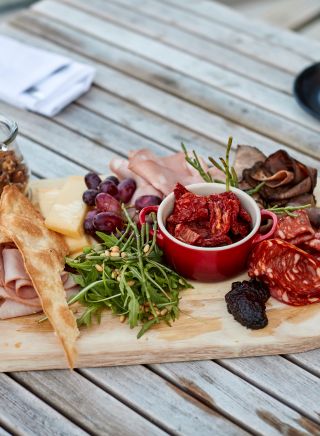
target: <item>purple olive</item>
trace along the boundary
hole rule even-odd
[[[116,196],[118,193],[118,189],[116,185],[113,181],[109,180],[103,180],[105,181],[101,182],[98,188],[99,190],[99,192],[107,193],[113,196]]]
[[[93,220],[93,218],[100,212],[96,209],[92,209],[94,210],[89,210],[86,215],[85,219],[89,219]]]
[[[84,179],[85,181],[85,183],[89,190],[90,189],[97,189],[101,181],[100,177],[96,173],[92,172],[90,172],[86,174]]]
[[[98,214],[98,211],[96,210],[92,210],[87,213],[87,214],[84,221],[83,226],[85,233],[92,235],[95,235],[95,232],[96,230],[94,226],[93,221],[94,217]]]
[[[95,199],[98,193],[98,191],[94,189],[89,189],[85,191],[84,192],[82,198],[84,202],[85,203],[90,206],[94,206],[95,204]]]
[[[148,206],[158,205],[160,204],[162,200],[160,197],[152,195],[145,195],[138,197],[135,202],[135,208],[138,210],[140,210]]]
[[[107,193],[100,193],[96,196],[95,203],[97,208],[99,212],[114,212],[120,215],[121,213],[121,207],[119,202],[114,197]]]
[[[119,183],[118,188],[118,196],[120,201],[124,203],[128,203],[131,199],[136,189],[136,184],[135,180],[131,178],[127,178]]]
[[[119,179],[115,176],[109,176],[105,179],[108,180],[112,181],[117,187],[119,183]]]
[[[115,232],[118,229],[122,229],[123,225],[123,221],[121,217],[116,213],[112,212],[100,212],[95,216],[93,220],[93,224],[96,230],[110,234]]]

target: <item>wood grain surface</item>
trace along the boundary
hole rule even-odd
[[[162,323],[154,327],[141,338],[136,339],[137,329],[130,330],[126,324],[120,324],[119,318],[108,313],[104,314],[100,325],[82,329],[78,345],[79,355],[75,367],[88,367],[155,363],[236,357],[294,353],[311,350],[320,346],[320,304],[295,307],[283,304],[271,297],[267,303],[268,326],[260,330],[250,330],[237,323],[227,311],[223,295],[230,290],[232,281],[247,279],[247,273],[232,279],[216,283],[191,282],[195,288],[182,291],[180,305],[181,313],[179,319],[170,327]],[[66,364],[61,347],[48,321],[37,323],[42,314],[0,321],[0,372],[66,368]],[[38,188],[57,185],[61,186],[62,180],[41,180],[31,184],[34,200]]]
[[[1,24],[0,32],[29,44],[62,54],[95,67],[97,72],[92,89],[51,120],[1,103],[0,112],[17,120],[20,129],[19,144],[29,163],[34,178],[52,178],[84,173],[89,169],[104,172],[111,157],[115,155],[125,156],[128,150],[146,145],[160,155],[179,149],[182,140],[204,155],[223,155],[227,136],[234,135],[234,144],[244,142],[259,147],[268,155],[281,147],[302,161],[320,169],[318,138],[319,124],[297,107],[292,96],[292,83],[295,75],[308,64],[319,60],[320,43],[289,32],[258,22],[210,0],[149,0],[69,1],[55,0],[14,16],[10,24]],[[10,372],[1,379],[0,414],[0,434],[38,435],[49,434],[66,435],[79,429],[79,434],[122,435],[160,434],[191,435],[234,434],[299,435],[320,434],[319,380],[320,370],[320,349],[304,353],[220,360],[82,369],[74,371],[48,371]]]

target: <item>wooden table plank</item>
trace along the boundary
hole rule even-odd
[[[246,32],[246,26],[234,29],[232,18],[229,23],[219,23],[219,13],[211,18],[205,17],[195,13],[191,10],[180,8],[178,4],[163,1],[159,2],[155,0],[111,0],[119,4],[124,4],[128,7],[161,21],[173,25],[178,28],[218,44],[237,53],[241,53],[253,59],[270,66],[274,66],[284,71],[295,72],[296,68],[300,68],[301,61],[310,58],[303,53],[297,54],[292,50],[261,38],[256,38],[256,36]]]
[[[113,41],[118,45],[167,66],[210,85],[215,86],[229,94],[266,109],[319,132],[320,127],[318,122],[302,111],[291,97],[268,87],[227,70],[196,58],[184,52],[165,45],[159,41],[155,41],[132,31],[87,14],[65,4],[56,3],[52,0],[46,0],[35,5],[32,9],[51,18],[64,23],[68,26],[75,27],[84,32],[106,41]]]
[[[42,434],[48,436],[66,435],[71,436],[79,436],[88,434],[82,430],[24,388],[15,381],[3,373],[0,376],[0,421],[11,433],[22,435],[38,435]]]
[[[231,26],[222,25],[217,21],[209,21],[186,10],[180,9],[168,4],[154,0],[113,0],[107,4],[101,0],[94,0],[89,4],[82,0],[59,0],[82,8],[87,11],[96,11],[100,8],[104,17],[106,16],[111,22],[122,24],[133,30],[137,30],[141,33],[155,38],[175,47],[180,48],[197,56],[201,54],[203,58],[214,64],[219,64],[237,72],[258,82],[265,83],[274,88],[289,91],[286,77],[300,69],[302,64],[310,61],[308,57],[298,54],[278,45],[268,43],[261,39],[257,39],[245,33],[234,30]],[[223,50],[215,55],[213,48],[217,47]],[[237,56],[234,60],[228,60],[228,54]],[[249,72],[245,70],[246,66],[253,69]],[[266,75],[270,77],[259,77],[259,74]],[[114,14],[118,5],[118,14]],[[243,65],[237,67],[239,63]]]
[[[151,366],[156,372],[204,401],[214,405],[220,411],[238,421],[246,423],[252,432],[269,435],[276,434],[319,434],[320,426],[305,418],[282,403],[267,395],[255,387],[211,361],[191,362],[186,365],[179,363],[156,365]]]
[[[226,132],[232,133],[239,142],[249,143],[268,150],[279,149],[279,143],[271,141],[264,137],[227,121],[190,105],[143,83],[101,65],[94,63],[98,70],[96,82],[116,93],[121,97],[129,99],[145,109],[152,111],[165,118],[174,119],[178,124],[184,122],[184,126],[193,127],[195,131],[201,134],[225,144],[226,138]],[[303,147],[309,153],[315,157],[318,156],[309,149],[316,145],[308,144],[308,147]],[[65,53],[65,51],[58,46],[55,51]],[[81,57],[75,56],[76,59],[84,59]],[[314,162],[311,158],[310,163]],[[189,109],[186,114],[184,112]],[[307,157],[305,159],[307,164]]]
[[[288,358],[305,369],[311,372],[317,376],[320,377],[320,359],[319,361],[320,355],[320,349],[315,350],[304,353],[291,355],[288,355]]]
[[[140,59],[141,65],[139,69],[137,64],[132,64],[127,57],[123,59],[119,57],[113,58],[114,53],[112,49],[111,60],[105,60],[116,68],[121,68],[122,63],[129,74],[136,71],[136,76],[150,83],[182,98],[186,98],[194,103],[214,112],[218,112],[224,117],[233,119],[238,124],[242,124],[254,129],[259,128],[260,132],[268,136],[273,136],[277,142],[271,142],[264,139],[257,142],[261,148],[265,147],[271,151],[279,148],[279,143],[285,143],[291,146],[300,148],[304,144],[305,151],[317,147],[319,134],[269,112],[246,103],[212,88],[181,75],[174,74],[168,70],[163,70],[161,74],[155,72],[154,67],[150,73],[150,77],[145,75],[147,65]],[[77,32],[68,30],[64,26],[57,23],[52,26],[50,20],[41,20],[41,24],[32,17],[24,15],[14,23],[30,28],[45,37],[48,33],[48,29],[51,29],[50,34],[54,34],[54,40],[61,44],[80,47],[89,42],[84,40],[82,35],[79,41],[76,38]],[[97,68],[98,73],[95,81],[100,87],[114,92],[113,85],[108,76],[105,69],[100,64],[90,61]],[[39,45],[68,54],[68,52],[42,40],[40,42],[32,36],[26,35],[32,44]],[[107,44],[103,44],[96,56],[101,63],[104,59],[110,48]],[[4,31],[18,38],[26,38],[25,33],[6,27]],[[214,140],[225,143],[225,133],[223,137],[214,135]],[[91,42],[90,46],[96,48],[102,43],[97,40]],[[92,100],[91,95],[94,89],[80,101]],[[147,131],[141,122],[147,114],[144,109],[144,114],[140,120],[141,128]],[[164,127],[170,120],[158,119]],[[113,117],[113,107],[108,112],[108,117]],[[154,122],[154,115],[148,118],[148,123]],[[231,133],[234,129],[231,125],[225,129]],[[87,59],[73,55],[74,58],[82,61]],[[191,139],[196,135],[190,132]],[[97,111],[91,104],[90,109]],[[95,95],[92,102],[95,107]],[[199,138],[195,138],[195,142],[199,143]],[[136,107],[138,113],[142,108]],[[214,129],[211,134],[216,134]],[[39,30],[39,24],[43,27]],[[121,113],[118,118],[122,119]],[[157,136],[161,138],[161,133]]]
[[[314,60],[318,60],[319,47],[319,43],[315,41],[309,41],[294,32],[289,32],[260,21],[253,20],[249,20],[242,14],[217,2],[209,0],[198,0],[196,3],[192,0],[161,0],[166,3],[173,5],[179,8],[191,11],[195,14],[203,17],[211,22],[218,22],[228,27],[235,29],[239,32],[253,36],[258,40],[262,39],[274,46],[274,44],[288,49],[295,53],[299,54],[303,56],[307,56]]]
[[[161,423],[169,433],[194,436],[195,432],[200,435],[211,435],[214,428],[214,435],[239,435],[246,434],[246,432],[207,406],[180,390],[170,383],[166,382],[160,377],[143,366],[131,366],[129,367],[117,367],[86,369],[79,371],[83,374],[106,390],[124,401],[134,409],[138,411],[156,423]]]
[[[260,38],[256,25],[249,26],[249,32],[236,30],[242,20],[236,19],[228,26],[190,11],[190,2],[163,1],[166,11],[172,11],[171,20],[179,20],[178,29],[169,31],[170,13],[156,22],[151,12],[152,5],[158,5],[155,11],[159,11],[159,2],[135,1],[130,6],[126,0],[117,0],[105,5],[104,12],[108,18],[107,22],[94,17],[94,9],[103,3],[96,0],[88,5],[82,2],[81,7],[91,8],[91,14],[76,15],[71,23],[62,12],[75,10],[59,2],[47,2],[43,4],[58,5],[60,15],[39,6],[40,13],[28,12],[15,20],[15,25],[25,31],[9,30],[18,37],[69,55],[81,61],[89,62],[97,68],[96,87],[53,120],[11,109],[6,105],[0,106],[0,110],[17,117],[22,131],[21,148],[28,155],[33,156],[31,168],[40,175],[63,175],[75,171],[83,173],[87,167],[99,170],[109,159],[120,151],[123,155],[140,144],[152,147],[159,155],[178,148],[180,139],[199,141],[200,147],[209,150],[213,139],[213,151],[222,152],[227,134],[235,132],[239,139],[270,151],[279,148],[278,141],[318,158],[316,164],[319,168],[318,141],[318,125],[304,121],[301,112],[291,113],[293,103],[285,78],[290,78],[302,64],[315,56],[315,45],[304,53],[302,49],[304,43],[297,43],[297,50],[293,50],[292,39],[273,31]],[[318,380],[303,368],[315,373],[316,354],[310,361],[299,361],[300,368],[280,357],[261,360],[252,366],[251,361],[228,361],[229,370],[211,362],[174,366],[152,366],[152,370],[142,367],[83,370],[82,374],[103,388],[96,391],[91,382],[78,375],[48,373],[14,374],[16,379],[42,398],[48,397],[52,406],[92,432],[95,422],[101,425],[100,410],[93,410],[93,417],[78,417],[75,402],[77,391],[69,392],[79,381],[82,391],[80,410],[93,409],[92,404],[104,402],[107,395],[112,405],[110,420],[119,426],[121,414],[130,407],[136,411],[130,413],[143,425],[153,425],[141,418],[140,414],[168,431],[183,434],[194,434],[195,429],[209,435],[215,427],[220,434],[238,434],[242,431],[227,419],[235,420],[255,433],[262,429],[265,434],[298,433],[319,434],[318,418],[316,405],[309,407],[316,394]],[[235,34],[239,34],[240,53],[248,42],[247,53],[226,59],[227,80],[239,80],[234,74],[235,61],[243,60],[244,64],[252,67],[249,80],[242,68],[242,95],[231,90],[220,79],[215,81],[209,76],[225,73],[224,69],[214,64],[206,54],[207,48],[217,55],[222,52],[223,40],[213,42],[221,27],[227,29],[230,36],[226,43],[228,54],[235,49]],[[274,50],[278,54],[265,70],[269,74],[273,73],[281,93],[272,89],[271,77],[263,77],[261,86],[258,76],[264,62],[262,52],[254,51],[255,44],[259,47],[267,46],[269,55]],[[260,102],[252,104],[249,83],[277,99],[271,109]],[[207,38],[200,55],[196,54],[196,47],[204,38],[199,29],[202,22],[214,30]],[[300,387],[300,378],[313,396],[302,395],[301,400],[293,395],[293,389]],[[290,388],[280,377],[285,369],[297,379]],[[182,16],[195,16],[193,30],[182,23]],[[174,39],[186,34],[185,29],[191,34],[178,45]],[[312,164],[314,160],[296,152],[298,158]],[[212,11],[207,2],[199,1],[199,11],[203,14],[203,3]],[[192,67],[197,63],[202,65],[194,74]],[[149,51],[139,47],[139,42],[146,43]],[[121,17],[111,15],[120,10],[125,11]],[[65,413],[63,406],[64,398],[69,398]],[[140,17],[136,12],[147,4]],[[289,100],[291,105],[286,112],[285,105]],[[255,368],[260,377],[250,373]],[[70,49],[78,52],[70,55]],[[278,111],[278,95],[281,105]]]
[[[84,0],[61,0],[66,3],[100,18],[105,19],[115,24],[149,37],[156,41],[160,41],[171,47],[176,48],[215,65],[219,65],[243,76],[277,89],[284,91],[290,92],[289,82],[291,75],[285,71],[254,59],[242,54],[239,50],[235,51],[230,47],[220,45],[208,39],[195,35],[188,31],[184,30],[172,25],[172,21],[174,18],[174,10],[168,6],[164,16],[168,17],[166,22],[163,20],[161,12],[165,5],[158,2],[145,3],[137,11],[134,7],[136,2],[128,0],[121,0],[118,2],[105,2],[102,0],[93,0],[89,3]],[[302,62],[306,62],[306,59],[299,57],[296,61],[294,66],[300,68]],[[148,4],[154,15],[149,14],[145,14],[145,9]],[[286,71],[288,68],[288,60],[284,59],[283,52],[281,55],[282,62],[286,61]],[[211,26],[211,34],[218,30],[215,26]],[[277,55],[273,54],[273,60]]]
[[[65,177],[69,175],[80,174],[86,174],[87,170],[81,167],[43,147],[43,146],[20,135],[18,139],[18,143],[21,150],[26,159],[28,165],[31,171],[42,178],[47,178],[49,173],[51,178]],[[55,165],[51,164],[55,161]]]
[[[264,356],[256,358],[224,359],[220,361],[224,368],[231,370],[237,375],[247,380],[259,388],[275,397],[316,422],[320,425],[320,406],[317,400],[319,396],[320,386],[320,379],[280,356]],[[319,351],[317,354],[319,359]],[[304,357],[304,353],[300,355]]]
[[[257,2],[245,5],[241,9],[241,13],[242,13],[249,17],[256,18],[262,21],[266,21],[279,27],[291,29],[300,29],[304,24],[309,22],[320,13],[320,4],[318,0],[304,0],[302,3],[301,0],[272,0],[274,1],[261,2]]]
[[[65,416],[71,417],[75,423],[91,434],[102,435],[144,435],[142,434],[163,435],[166,433],[119,401],[74,371],[63,370],[59,371],[41,371],[12,373],[13,378],[24,385],[23,386],[42,398],[45,398],[50,405]]]
[[[0,102],[0,112],[4,113],[8,116],[16,120],[24,136],[42,144],[45,147],[59,154],[63,155],[73,162],[85,168],[94,168],[98,171],[104,172],[105,168],[105,162],[116,156],[114,152],[74,132],[67,128],[63,127],[51,120],[40,115],[25,111],[21,109],[15,108],[4,103]]]
[[[319,40],[320,40],[320,22],[319,17],[318,19],[312,22],[301,29],[300,32],[305,36],[309,38],[313,38]]]

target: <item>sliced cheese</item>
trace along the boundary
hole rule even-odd
[[[59,188],[39,188],[38,191],[38,201],[39,209],[42,215],[45,219],[48,217],[52,207],[54,203],[58,198],[61,189]]]
[[[66,179],[66,183],[62,187],[58,197],[55,201],[45,221],[46,226],[50,229],[62,234],[75,238],[81,237],[83,233],[83,221],[88,208],[82,200],[83,192],[87,189],[84,180],[84,176],[71,176]]]
[[[69,253],[72,254],[82,252],[83,248],[90,245],[90,244],[89,240],[85,234],[82,234],[81,236],[77,238],[73,238],[68,236],[64,236],[65,241],[69,249]]]
[[[60,178],[58,179],[51,179],[31,180],[29,183],[29,189],[28,191],[30,198],[31,201],[37,208],[39,204],[39,191],[43,189],[54,190],[58,189],[60,190],[65,183],[66,182],[66,178]]]

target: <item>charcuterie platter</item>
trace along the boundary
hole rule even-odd
[[[320,303],[295,306],[284,303],[273,297],[266,299],[265,312],[267,323],[262,328],[242,326],[226,305],[225,297],[235,283],[248,283],[249,278],[246,270],[229,278],[223,277],[223,268],[218,268],[214,280],[208,280],[208,271],[204,269],[202,273],[206,282],[187,278],[188,282],[178,279],[182,286],[179,295],[179,313],[174,322],[157,322],[157,316],[152,315],[147,302],[142,309],[149,312],[150,327],[137,337],[137,328],[128,328],[127,317],[115,312],[114,306],[99,313],[99,321],[80,325],[80,336],[77,340],[77,359],[72,363],[74,367],[85,367],[155,363],[207,359],[292,353],[314,349],[320,346]],[[61,340],[60,333],[52,325],[50,312],[45,311],[47,319],[40,313],[0,320],[0,371],[55,369],[68,367],[65,355],[57,336],[53,334],[55,329]],[[50,216],[45,209],[50,207],[52,220],[52,204],[66,184],[66,179],[34,181],[30,185],[30,194],[33,203],[44,215]],[[91,252],[87,249],[85,256],[76,254],[66,263],[74,270],[84,268],[88,272],[88,262],[102,251]],[[164,303],[160,302],[156,308],[158,316],[164,318],[169,314]],[[119,242],[120,250],[107,249],[108,255],[121,258],[124,249]],[[79,299],[71,309],[76,316],[84,312]],[[320,203],[319,183],[313,192],[318,204]],[[176,265],[180,274],[181,266],[173,258],[169,265]],[[253,217],[255,215],[250,210],[250,204],[242,203]],[[165,199],[159,209],[165,213]],[[255,276],[255,269],[251,268],[251,281]],[[144,250],[145,254],[153,247],[150,239],[148,250]],[[96,263],[95,266],[99,274],[101,264]],[[161,229],[161,221],[158,210],[159,232]],[[237,241],[232,241],[230,247],[237,246]],[[117,240],[127,241],[124,235]],[[219,187],[213,195],[220,195]],[[159,244],[165,244],[159,237]],[[205,234],[202,225],[201,235]],[[79,186],[74,184],[73,191]],[[192,195],[201,195],[199,191]],[[86,244],[90,243],[90,239],[86,239]],[[234,267],[230,263],[229,270]],[[59,230],[55,221],[56,231]],[[176,192],[176,202],[179,197]],[[177,276],[172,275],[172,281]],[[200,191],[207,195],[206,191]]]

